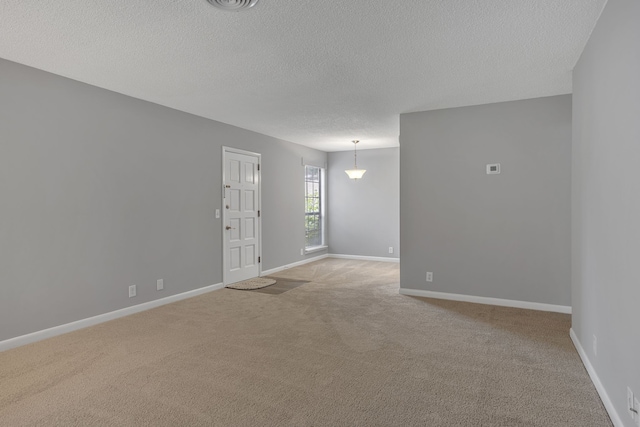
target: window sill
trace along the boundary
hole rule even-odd
[[[328,246],[324,245],[325,246],[320,246],[308,247],[304,249],[304,253],[305,255],[322,251],[328,249]]]

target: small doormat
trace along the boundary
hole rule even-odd
[[[276,280],[268,278],[258,277],[242,281],[227,285],[226,288],[232,289],[243,290],[253,290],[263,288],[275,284]]]
[[[264,288],[253,290],[253,292],[275,295],[282,294],[298,287],[311,282],[297,279],[288,279],[277,277],[270,276],[277,281],[276,283],[270,286]]]

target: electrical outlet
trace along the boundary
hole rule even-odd
[[[389,254],[393,254],[394,249],[393,247],[389,247],[388,252],[389,250]]]
[[[634,397],[634,406],[635,414],[634,412],[636,424],[639,426],[640,426],[640,402],[637,397]]]
[[[593,336],[592,344],[594,356],[598,357],[597,356],[597,338],[595,334]]]
[[[635,414],[632,409],[634,408],[634,396],[633,392],[629,386],[627,389],[627,411],[630,417],[635,420]]]
[[[486,167],[486,174],[500,174],[500,164],[498,163],[494,164],[487,164]]]
[[[157,282],[157,291],[163,290],[164,288],[164,286],[163,279],[158,279]]]
[[[426,272],[426,281],[428,282],[432,282],[433,280],[433,273],[431,272]]]
[[[136,285],[133,285],[129,286],[129,296],[130,298],[135,297],[137,293],[136,289]]]
[[[215,212],[215,218],[218,219],[220,218],[220,209],[216,209]]]

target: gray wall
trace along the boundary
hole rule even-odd
[[[626,402],[626,387],[631,386],[637,398],[640,394],[640,285],[638,267],[640,256],[640,57],[640,2],[636,0],[609,0],[574,71],[573,123],[572,232],[572,262],[573,329],[623,422],[628,426],[634,425],[627,413]],[[597,357],[593,350],[593,335],[598,343]]]
[[[400,116],[400,201],[401,287],[405,288],[570,306],[570,197],[571,95],[407,114]],[[485,175],[485,166],[489,163],[501,163],[502,173],[498,175]],[[432,284],[425,281],[426,270],[434,273]]]
[[[367,170],[363,178],[355,181],[348,178],[344,170],[353,168],[353,151],[328,153],[328,196],[329,248],[331,253],[339,254],[399,258],[399,148],[383,149],[358,150],[358,167]],[[394,254],[389,254],[388,249],[391,245],[394,249]]]
[[[9,338],[178,293],[221,282],[221,220],[214,217],[215,208],[221,208],[221,146],[226,145],[262,153],[263,227],[263,266],[264,270],[301,260],[300,250],[304,245],[304,176],[301,160],[322,164],[326,163],[326,153],[166,108],[0,59],[0,341]],[[128,285],[138,285],[138,297],[128,299]],[[155,292],[155,280],[165,278],[165,291]]]

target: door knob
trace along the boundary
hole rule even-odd
[[[225,230],[227,230],[236,229],[229,226],[224,227],[227,229]]]

